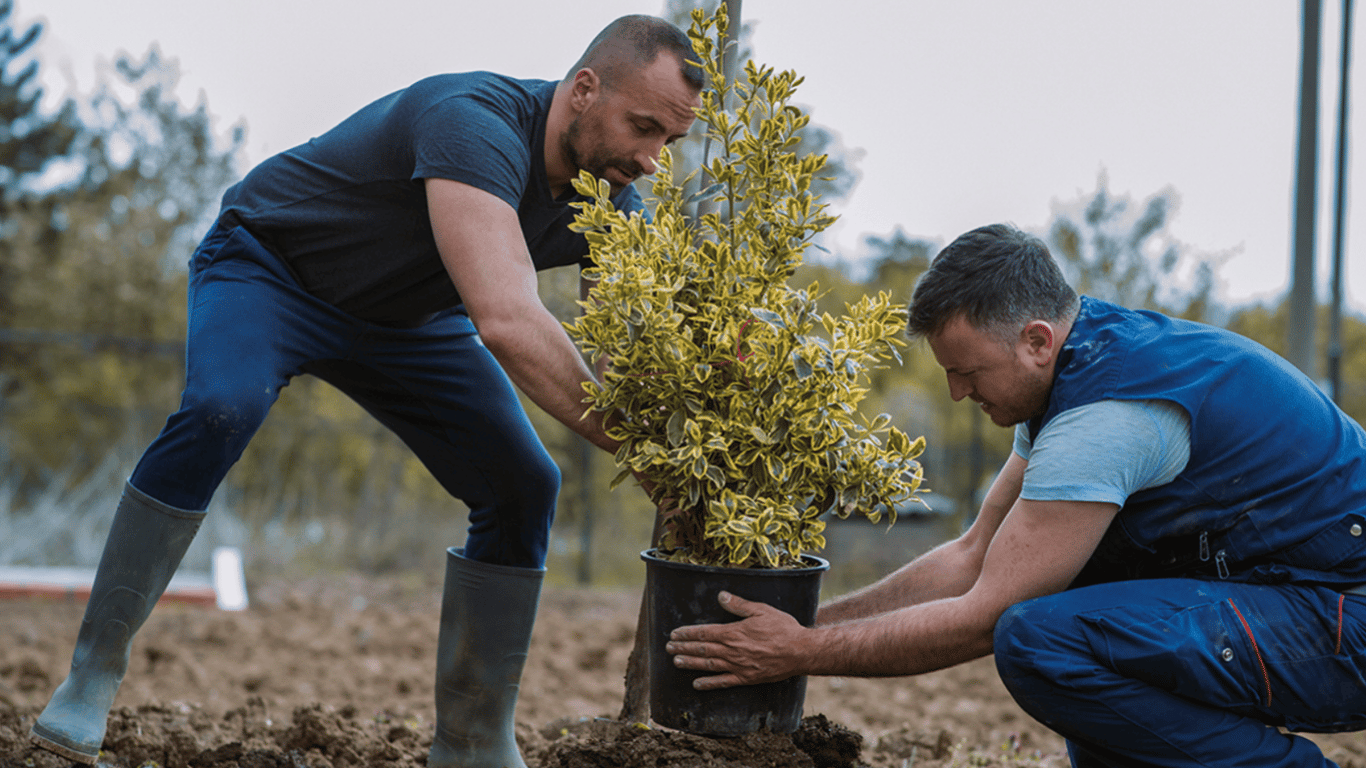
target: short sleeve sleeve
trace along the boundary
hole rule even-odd
[[[423,113],[414,124],[415,165],[412,179],[443,178],[467,184],[495,195],[517,209],[528,181],[531,159],[530,150],[516,128],[492,108],[465,97],[452,97],[437,103]]]
[[[1183,470],[1190,456],[1189,416],[1179,405],[1163,400],[1120,401],[1103,400],[1063,412],[1047,423],[1030,446],[1021,497],[1041,501],[1055,500],[1109,502],[1122,505],[1131,493],[1170,482]]]

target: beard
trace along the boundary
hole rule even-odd
[[[575,169],[588,172],[596,178],[607,180],[612,189],[614,195],[622,190],[628,184],[643,174],[643,169],[635,162],[627,158],[616,156],[601,144],[589,145],[583,125],[584,118],[591,114],[591,111],[575,117],[566,130],[561,141],[563,152]],[[608,176],[608,171],[614,169],[623,178],[615,179]]]
[[[1042,415],[1047,411],[1052,381],[1021,377],[1015,385],[1013,402],[1007,403],[988,402],[983,409],[995,425],[1003,427],[1012,427]]]

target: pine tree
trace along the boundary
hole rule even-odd
[[[41,36],[42,26],[35,23],[24,28],[13,21],[14,6],[12,0],[0,0],[0,328],[10,327],[14,321],[13,290],[17,276],[15,266],[15,206],[30,180],[41,172],[52,159],[64,156],[71,152],[80,131],[74,104],[68,100],[55,115],[45,115],[39,110],[44,90],[37,84],[38,64],[30,55],[33,46]],[[0,363],[6,359],[7,351],[0,344]],[[0,395],[4,383],[0,380]]]

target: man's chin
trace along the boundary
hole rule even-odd
[[[1020,418],[1015,414],[1000,411],[984,403],[979,403],[979,407],[982,412],[986,414],[993,424],[1000,427],[1012,427],[1028,419]]]
[[[614,169],[604,176],[612,189],[614,194],[621,191],[635,181],[638,176],[628,175]]]
[[[1030,421],[1038,416],[1042,416],[1042,412],[1030,415],[1022,415],[1018,413],[1008,413],[999,415],[988,413],[989,418],[996,426],[1013,428],[1019,425]]]

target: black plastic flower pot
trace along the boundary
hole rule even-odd
[[[646,565],[647,579],[651,718],[660,725],[701,735],[736,736],[767,729],[779,733],[792,733],[800,725],[807,679],[799,676],[772,683],[707,691],[694,690],[692,681],[709,673],[678,668],[664,648],[673,629],[686,625],[725,623],[740,619],[720,606],[716,597],[723,590],[749,600],[766,603],[792,615],[804,626],[813,626],[819,599],[820,580],[829,563],[822,558],[806,555],[803,559],[811,565],[796,569],[737,569],[672,562],[655,557],[651,549],[640,554]]]

